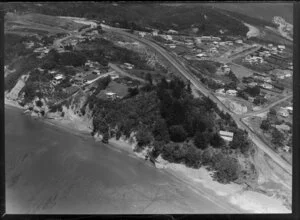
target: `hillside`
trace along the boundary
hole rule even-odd
[[[262,20],[270,22],[273,18],[275,16],[279,16],[283,18],[288,22],[292,24],[293,24],[293,4],[291,3],[281,3],[279,2],[275,4],[273,3],[244,3],[240,4],[232,3],[216,3],[210,4],[216,8],[224,9],[230,11],[234,12],[238,12],[248,16],[258,18]]]
[[[200,4],[195,7],[190,4],[185,4],[178,7],[172,7],[167,5],[155,4],[136,4],[124,3],[116,5],[117,4],[102,3],[92,2],[88,4],[78,2],[70,4],[68,3],[61,2],[59,3],[41,3],[37,4],[31,3],[20,3],[16,4],[12,3],[6,3],[6,11],[17,11],[17,13],[37,13],[49,15],[64,16],[84,17],[92,19],[103,20],[112,25],[126,26],[134,24],[135,26],[157,28],[164,30],[174,29],[180,31],[191,31],[192,28],[199,28],[197,35],[220,35],[221,28],[226,34],[235,35],[241,35],[245,36],[248,30],[240,21],[225,14],[209,6]]]

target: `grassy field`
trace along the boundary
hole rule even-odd
[[[20,15],[13,13],[7,13],[5,16],[5,30],[7,31],[30,32],[36,32],[38,33],[39,31],[53,33],[64,33],[68,31],[71,31],[76,30],[84,26],[83,24],[79,24],[72,21],[68,19],[60,18],[59,17],[46,15],[30,13],[22,15]]]
[[[123,97],[127,95],[128,93],[128,87],[125,85],[120,83],[114,82],[116,81],[111,81],[110,83],[105,90],[103,90],[96,96],[100,98],[105,98],[106,96],[106,92],[111,92],[116,93],[117,96]]]
[[[287,22],[292,23],[293,23],[293,4],[291,3],[280,3],[278,2],[274,4],[275,3],[259,3],[261,4],[253,3],[245,3],[247,2],[239,4],[233,3],[213,3],[213,7],[224,9],[230,11],[242,13],[249,16],[254,17],[261,19],[265,21],[272,21],[273,16],[279,16],[284,18]]]
[[[253,71],[251,71],[248,69],[238,65],[233,64],[229,64],[229,66],[234,74],[235,74],[237,78],[241,79],[243,77],[247,77],[252,75],[253,73]]]

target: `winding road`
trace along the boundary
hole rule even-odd
[[[213,94],[207,89],[205,87],[201,82],[182,65],[170,54],[164,49],[153,42],[145,39],[143,39],[137,36],[124,31],[120,30],[116,28],[109,27],[109,28],[101,26],[105,31],[111,31],[128,37],[138,41],[152,48],[168,61],[179,73],[191,82],[191,84],[203,94],[211,99],[222,111],[231,115],[233,119],[236,123],[239,128],[247,131],[251,139],[255,144],[275,161],[279,165],[290,174],[292,174],[292,166],[289,164],[275,152],[264,142],[243,122],[239,116],[233,113]]]

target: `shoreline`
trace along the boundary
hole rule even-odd
[[[253,213],[291,213],[291,210],[289,210],[281,204],[279,200],[265,195],[264,194],[251,191],[244,191],[243,186],[234,183],[228,184],[222,184],[212,179],[211,172],[202,167],[198,169],[189,168],[182,164],[178,164],[170,163],[164,160],[159,155],[158,159],[159,163],[156,163],[156,168],[166,172],[182,182],[188,184],[188,186],[216,204],[222,207],[226,206],[226,209],[234,210],[234,213],[246,212]],[[78,136],[86,138],[93,138],[95,142],[102,141],[99,139],[90,135],[90,128],[79,129],[75,126],[76,122],[69,119],[63,119],[61,120],[37,117],[38,120],[70,132]],[[117,149],[127,153],[137,159],[143,159],[144,161],[145,152],[134,152],[134,144],[130,144],[128,140],[112,138],[109,140],[109,144],[103,144],[107,147],[113,150]],[[15,101],[5,98],[5,105],[24,110],[22,106],[18,105]],[[238,207],[241,211],[237,212]]]

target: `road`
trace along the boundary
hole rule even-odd
[[[243,118],[251,116],[256,116],[254,115],[260,114],[267,111],[271,108],[284,101],[288,100],[288,99],[293,97],[293,95],[289,95],[289,96],[283,98],[275,102],[274,102],[266,107],[258,111],[247,113],[240,115],[241,118]]]
[[[127,76],[131,78],[139,81],[144,83],[145,81],[145,80],[138,77],[133,76],[129,74],[121,69],[116,65],[111,63],[109,63],[108,66],[115,70],[117,72],[118,72],[123,75]]]
[[[203,94],[211,99],[222,111],[231,115],[233,119],[236,123],[239,128],[247,131],[252,141],[262,150],[267,154],[278,164],[290,174],[292,174],[292,168],[290,164],[289,164],[275,152],[265,143],[258,137],[256,135],[240,118],[240,117],[230,111],[216,96],[206,89],[204,85],[200,82],[184,67],[164,49],[152,42],[141,38],[129,33],[119,30],[115,28],[103,29],[107,31],[112,31],[125,36],[129,37],[138,41],[152,48],[168,61],[177,71],[191,82],[191,84]]]

